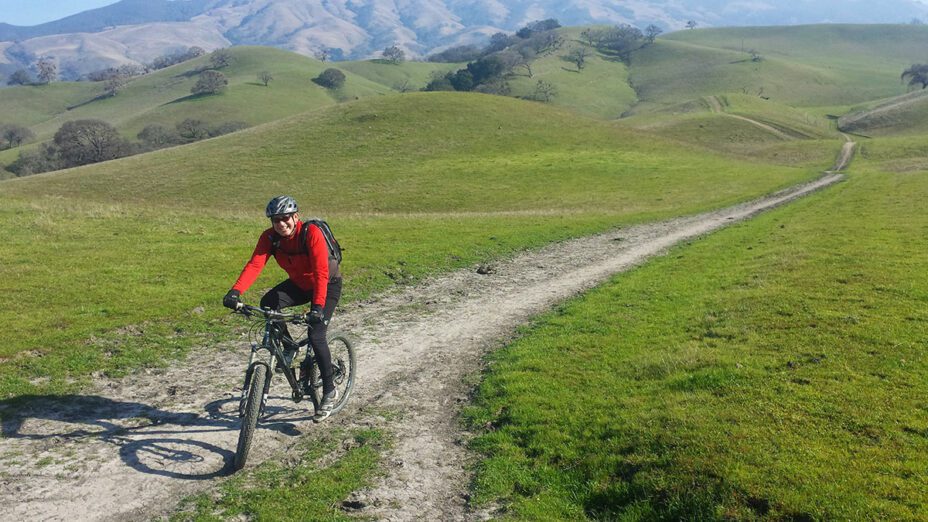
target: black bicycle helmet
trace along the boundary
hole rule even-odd
[[[266,216],[270,218],[277,215],[290,214],[298,212],[298,207],[296,202],[292,197],[285,195],[281,195],[271,199],[266,208]]]

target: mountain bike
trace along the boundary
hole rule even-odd
[[[252,339],[250,357],[245,376],[239,408],[239,415],[242,420],[234,462],[234,470],[241,470],[246,462],[257,424],[263,418],[275,362],[291,387],[293,401],[298,403],[309,396],[317,413],[322,396],[322,382],[319,367],[309,343],[308,333],[312,328],[311,324],[307,325],[303,315],[283,312],[243,304],[234,312],[256,320],[249,333]],[[352,390],[356,376],[355,354],[352,344],[344,334],[332,333],[327,338],[331,353],[335,385],[339,393],[339,399],[332,412],[336,413],[344,407]],[[292,340],[282,327],[287,323],[308,326],[307,335],[299,340]],[[299,375],[293,367],[293,362],[298,360],[299,350],[305,347],[306,355],[299,365]],[[293,358],[288,360],[285,354],[285,349],[295,352]]]

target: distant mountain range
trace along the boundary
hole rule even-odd
[[[666,31],[681,29],[691,20],[701,27],[752,25],[786,25],[816,23],[908,23],[916,19],[928,19],[928,6],[914,0],[816,0],[771,1],[759,0],[304,0],[123,0],[115,4],[28,28],[0,23],[0,75],[31,65],[42,55],[55,58],[62,78],[73,79],[94,70],[127,63],[144,64],[159,56],[197,45],[207,50],[234,45],[268,45],[311,56],[325,48],[333,59],[357,59],[375,56],[385,47],[396,44],[411,57],[420,57],[455,45],[483,42],[495,32],[511,32],[534,20],[555,18],[563,25],[617,24],[626,23],[642,27],[655,23]]]

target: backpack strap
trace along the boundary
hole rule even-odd
[[[271,245],[269,255],[273,257],[275,255],[280,243],[281,239],[279,235],[273,231],[268,234]]]
[[[307,220],[303,222],[299,241],[300,245],[300,251],[305,255],[309,255],[309,252],[307,242],[309,226],[314,220]]]

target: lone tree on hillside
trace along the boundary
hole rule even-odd
[[[652,44],[658,35],[660,35],[663,31],[662,29],[654,24],[651,24],[646,27],[645,32],[645,36],[648,44]]]
[[[689,20],[688,22],[687,20],[686,27],[689,29],[693,29],[697,26],[697,22],[693,20]]]
[[[555,87],[550,83],[543,80],[539,80],[536,85],[533,96],[536,101],[549,102],[557,93]]]
[[[578,72],[584,68],[586,59],[589,55],[589,49],[584,46],[580,46],[571,50],[567,57],[568,60],[576,65]]]
[[[340,89],[344,84],[346,79],[343,72],[334,68],[330,68],[325,70],[317,77],[311,80],[319,85],[328,89]]]
[[[393,45],[384,49],[382,52],[383,58],[389,61],[394,64],[398,64],[405,61],[405,52],[401,49],[395,45]]]
[[[209,60],[211,68],[218,69],[229,66],[232,62],[233,58],[231,53],[228,49],[223,48],[213,51],[210,55]]]
[[[18,69],[8,78],[7,83],[9,85],[28,85],[32,83],[32,79],[29,74],[25,69]]]
[[[224,74],[218,71],[210,70],[206,70],[200,74],[199,79],[191,90],[194,95],[209,94],[219,94],[227,86],[228,81]]]
[[[36,64],[38,78],[40,83],[44,84],[48,84],[57,79],[57,65],[50,57],[42,57]]]
[[[125,154],[128,145],[112,125],[101,120],[88,119],[71,121],[64,123],[54,136],[54,142],[58,149],[58,155],[64,167],[71,167],[115,159]]]
[[[920,84],[922,89],[928,88],[928,64],[914,64],[904,71],[901,76],[902,82],[907,82],[909,87],[912,88]]]
[[[270,82],[274,79],[270,72],[266,71],[261,71],[257,76],[259,81],[261,81],[266,88]]]
[[[7,144],[7,148],[12,148],[20,146],[21,144],[34,138],[35,136],[31,130],[23,126],[12,124],[7,125],[0,125],[0,136]]]

